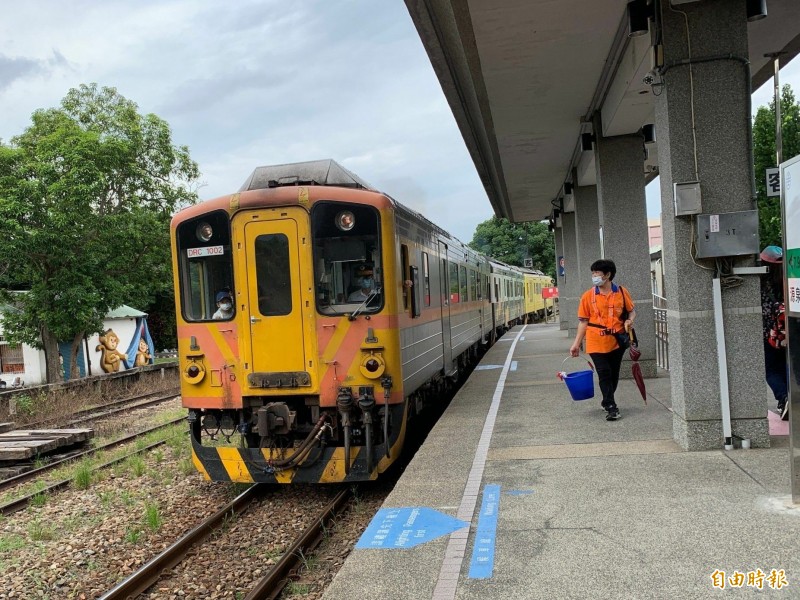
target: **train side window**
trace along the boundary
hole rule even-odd
[[[411,311],[412,317],[418,317],[421,315],[420,298],[419,289],[420,291],[419,278],[419,269],[415,266],[410,266],[410,279],[412,283],[412,287],[409,291],[411,299]]]
[[[463,302],[468,302],[468,289],[466,267],[461,265],[460,270],[460,276],[459,280],[460,286],[460,296]]]
[[[469,272],[470,298],[474,301],[479,299],[478,289],[477,284],[477,274],[474,269],[470,269]]]
[[[452,304],[460,302],[459,293],[458,265],[452,262],[449,262],[449,279],[450,299]]]
[[[427,253],[423,252],[422,255],[423,277],[423,283],[424,287],[423,292],[424,306],[428,307],[431,305],[430,288],[430,279],[429,262],[429,258]]]
[[[406,281],[410,279],[409,266],[409,255],[408,246],[402,243],[401,248],[401,271],[402,269],[401,278],[403,283],[402,288],[403,306],[405,311],[409,309],[409,300],[410,290],[405,284]]]

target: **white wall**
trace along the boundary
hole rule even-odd
[[[43,351],[23,344],[22,348],[23,352],[23,357],[25,372],[20,374],[14,373],[1,373],[0,377],[9,387],[16,376],[20,376],[25,385],[34,385],[46,382],[46,365]],[[3,329],[2,322],[0,322],[0,335],[3,335]]]

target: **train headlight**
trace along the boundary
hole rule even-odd
[[[209,223],[205,222],[201,222],[196,229],[196,235],[199,240],[203,242],[208,242],[213,235],[213,229]]]
[[[363,357],[360,364],[360,371],[363,376],[369,379],[376,379],[382,376],[385,371],[386,366],[383,357],[379,354],[370,354]]]
[[[185,369],[183,375],[185,381],[190,384],[197,384],[201,382],[205,375],[205,368],[201,362],[192,361]]]
[[[338,213],[336,217],[335,221],[337,228],[343,231],[348,231],[352,230],[355,224],[355,215],[350,211],[346,210]]]

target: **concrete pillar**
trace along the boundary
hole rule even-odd
[[[601,257],[599,230],[599,210],[596,185],[589,186],[576,186],[574,189],[577,224],[578,272],[582,288],[586,289],[590,284],[590,267],[593,262]],[[577,173],[573,171],[573,181],[577,181]]]
[[[575,336],[577,325],[577,313],[580,296],[583,290],[580,277],[578,255],[576,221],[576,213],[574,212],[562,213],[563,254],[565,262],[565,276],[561,279],[564,283],[559,292],[559,306],[563,324],[566,320],[567,325],[560,328],[569,330],[569,335]]]
[[[566,292],[566,285],[565,278],[560,275],[560,271],[559,258],[564,256],[563,232],[563,228],[557,225],[554,232],[555,241],[556,263],[556,283],[559,293],[559,321],[561,330],[567,330],[569,326],[570,315],[565,312],[562,302],[562,298]]]
[[[751,199],[750,117],[748,109],[749,69],[741,60],[749,56],[745,0],[708,0],[680,6],[687,16],[671,11],[662,3],[662,21],[666,70],[660,94],[656,97],[656,119],[662,204],[662,233],[667,298],[674,437],[683,448],[691,450],[723,447],[717,354],[712,296],[713,260],[692,260],[693,216],[674,217],[673,183],[700,180],[703,215],[756,209]],[[759,282],[756,276],[745,276],[742,285],[723,291],[723,301],[732,428],[734,436],[750,438],[753,447],[769,446],[762,345]],[[689,58],[687,46],[687,19],[691,40],[692,58],[717,58],[693,64],[691,68],[677,62]],[[734,258],[733,266],[753,266],[753,256]]]
[[[599,219],[603,234],[603,257],[614,261],[618,272],[614,281],[627,289],[636,306],[635,329],[639,338],[640,359],[641,371],[646,378],[656,376],[655,329],[650,271],[649,243],[643,165],[643,139],[641,135],[631,135],[603,138],[599,114],[595,122],[595,151],[597,190],[599,202]],[[632,376],[630,366],[624,362],[621,372],[623,378]],[[629,360],[627,352],[624,360]]]

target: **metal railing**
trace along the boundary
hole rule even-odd
[[[658,367],[669,370],[669,340],[667,318],[667,303],[666,298],[653,294],[653,306],[655,326],[656,346],[656,362]]]

